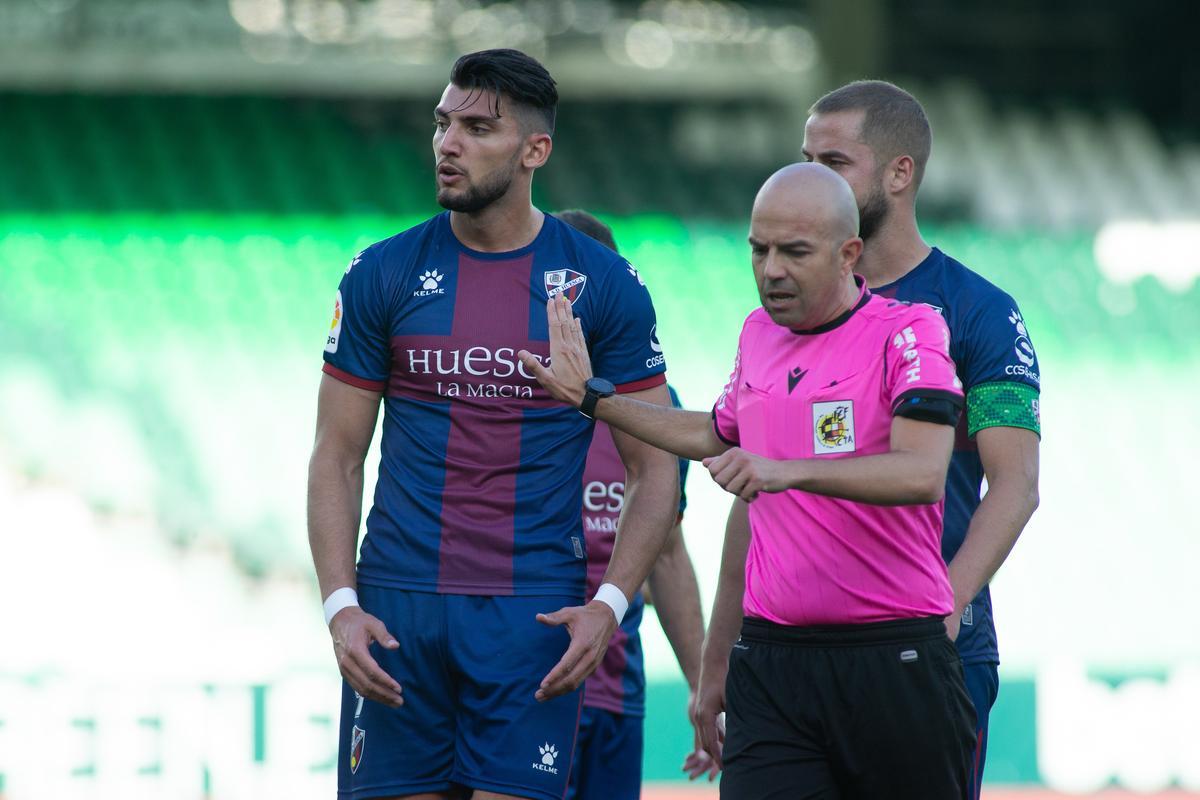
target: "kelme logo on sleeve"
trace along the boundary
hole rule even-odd
[[[855,452],[855,439],[853,405],[852,400],[813,403],[814,441],[814,455],[851,452]]]

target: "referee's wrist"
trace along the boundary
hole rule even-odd
[[[348,607],[358,607],[359,603],[356,589],[349,587],[340,587],[329,594],[323,602],[323,608],[326,625],[328,626],[336,614]]]

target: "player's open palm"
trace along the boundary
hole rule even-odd
[[[616,627],[616,620],[610,605],[594,600],[585,606],[566,607],[550,614],[538,614],[537,621],[552,626],[565,626],[571,638],[568,649],[560,660],[543,679],[535,695],[537,700],[542,701],[565,694],[579,687],[600,665]]]
[[[578,407],[582,402],[585,392],[584,383],[593,376],[587,343],[583,333],[580,320],[574,316],[571,303],[564,295],[560,294],[551,298],[547,304],[547,318],[550,342],[550,357],[548,365],[544,366],[528,351],[522,350],[517,354],[523,365],[556,400]]]
[[[377,642],[386,649],[396,649],[400,645],[389,632],[383,622],[355,605],[340,610],[329,623],[336,658],[342,676],[359,695],[394,708],[403,705],[401,685],[383,670],[369,652],[371,642]]]

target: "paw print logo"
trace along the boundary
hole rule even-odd
[[[644,287],[645,283],[637,269],[633,266],[627,264],[627,269],[630,274],[638,281],[639,285]]]
[[[444,275],[438,273],[437,268],[430,271],[426,271],[418,277],[423,281],[422,285],[422,289],[427,290],[437,290],[439,283],[443,280]]]
[[[1019,311],[1013,309],[1008,319],[1016,328],[1018,335],[1023,336],[1027,336],[1028,334],[1026,327],[1023,322],[1022,316]]]
[[[544,746],[539,746],[539,752],[542,756],[541,760],[542,764],[549,766],[553,766],[558,755],[558,752],[555,746],[545,742]]]

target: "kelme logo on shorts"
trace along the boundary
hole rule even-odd
[[[537,770],[551,773],[557,775],[559,770],[554,766],[559,754],[555,746],[547,742],[544,745],[537,747],[540,755],[540,760],[531,764],[532,768]]]

